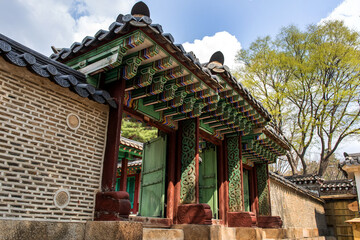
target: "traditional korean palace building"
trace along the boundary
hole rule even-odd
[[[271,121],[271,115],[228,70],[221,52],[214,53],[208,63],[201,63],[192,52],[186,52],[180,44],[176,44],[170,33],[164,33],[161,25],[152,22],[148,8],[143,2],[135,4],[130,14],[120,15],[108,30],[100,30],[92,37],[85,37],[81,43],[77,42],[53,54],[50,59],[0,34],[0,219],[50,220],[55,221],[87,221],[96,220],[117,221],[128,220],[131,208],[139,215],[131,218],[136,222],[151,219],[152,223],[169,226],[175,224],[219,224],[234,227],[281,227],[281,218],[271,215],[268,164],[275,162],[278,156],[284,155],[288,147],[267,124]],[[122,115],[128,115],[159,129],[158,138],[142,145],[120,138]],[[134,184],[139,186],[139,201],[130,203],[127,188],[127,175],[134,176]],[[129,173],[130,164],[142,159],[141,175],[136,169]]]

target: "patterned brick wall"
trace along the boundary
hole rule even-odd
[[[18,219],[60,221],[84,221],[93,219],[95,199],[95,194],[100,188],[103,155],[105,146],[108,111],[108,106],[99,104],[87,99],[82,98],[66,89],[54,84],[48,79],[35,76],[26,69],[17,67],[9,64],[0,58],[0,219]],[[59,189],[64,189],[70,193],[70,201],[66,208],[60,209],[54,205],[54,194]],[[71,113],[79,116],[81,124],[77,130],[72,130],[67,126],[66,117]]]

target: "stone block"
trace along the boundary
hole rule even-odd
[[[40,240],[45,240],[49,239],[47,235],[46,222],[30,221],[4,220],[0,220],[0,239],[3,240],[37,240],[42,239]]]
[[[47,225],[47,235],[49,240],[83,240],[85,235],[85,223],[64,222],[49,222],[45,225]]]
[[[264,236],[263,237],[267,239],[281,239],[286,238],[286,230],[284,229],[263,229]]]
[[[172,219],[168,218],[159,218],[151,217],[133,216],[129,216],[129,221],[142,223],[144,227],[155,227],[159,228],[164,227],[170,227],[172,224]]]
[[[258,240],[262,239],[262,234],[263,236],[261,229],[246,227],[237,227],[236,230],[236,239],[253,240]],[[227,240],[226,238],[225,240]]]
[[[143,240],[169,240],[167,239],[176,240],[183,240],[184,238],[184,233],[182,229],[169,229],[149,228],[144,228],[143,231]]]
[[[219,239],[224,240],[236,239],[236,236],[237,228],[229,227],[222,226],[221,231],[221,238]]]
[[[304,232],[302,228],[287,228],[289,229],[284,229],[285,233],[285,237],[291,239],[303,238],[304,236],[303,237]]]
[[[172,226],[172,229],[182,229],[184,233],[184,240],[209,240],[211,235],[210,234],[210,227],[212,226],[207,225],[187,224],[177,224]]]
[[[86,223],[85,240],[105,240],[109,239],[114,240],[141,240],[143,236],[143,227],[141,223],[122,221],[90,221]]]

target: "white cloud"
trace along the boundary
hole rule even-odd
[[[221,32],[217,32],[214,36],[206,36],[200,40],[196,39],[193,43],[185,42],[183,45],[186,51],[193,51],[197,57],[200,61],[202,63],[208,62],[212,54],[217,51],[221,51],[224,55],[225,60],[224,64],[228,66],[233,70],[236,66],[235,59],[237,52],[241,49],[241,45],[235,36],[225,31]]]
[[[136,0],[119,1],[107,0],[97,1],[99,0],[64,0],[60,1],[56,0],[11,0],[4,3],[0,9],[0,20],[1,24],[0,29],[1,33],[27,46],[48,56],[51,54],[50,46],[53,45],[57,47],[70,47],[74,41],[80,41],[87,35],[93,36],[98,30],[103,29],[107,30],[109,25],[116,20],[117,15],[121,13],[125,14],[130,12],[131,8]]]
[[[360,31],[360,1],[358,0],[345,0],[330,13],[328,17],[322,19],[320,22],[323,22],[329,20],[343,20],[345,24],[345,25],[354,30],[359,31]]]

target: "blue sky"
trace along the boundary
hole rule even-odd
[[[360,0],[225,0],[221,1],[199,0],[144,0],[149,7],[153,23],[158,23],[162,25],[165,32],[170,32],[174,37],[176,43],[181,43],[187,51],[193,51],[202,63],[207,61],[214,51],[221,50],[225,56],[225,64],[234,69],[238,66],[234,60],[237,51],[243,48],[247,48],[256,38],[268,35],[275,36],[282,27],[293,24],[303,29],[310,24],[318,24],[322,21],[332,19],[344,20],[345,24],[355,30],[360,31]],[[133,0],[5,0],[0,0],[0,33],[5,35],[27,46],[48,56],[51,54],[51,46],[60,47],[70,47],[74,41],[80,41],[87,35],[93,36],[100,29],[106,29],[115,20],[119,13],[125,14],[130,13],[132,6],[137,2]],[[359,152],[360,144],[356,138],[343,144],[337,152],[341,153],[345,151],[352,152]]]
[[[213,35],[217,32],[226,31],[235,36],[240,41],[242,46],[246,48],[259,36],[272,35],[277,34],[282,27],[292,24],[302,28],[310,24],[316,24],[323,18],[327,17],[343,0],[238,0],[210,1],[203,0],[197,1],[169,1],[166,3],[161,0],[152,0],[147,2],[151,11],[151,18],[156,22],[161,23],[166,31],[170,31],[178,42],[192,42],[196,39],[200,39],[204,37]]]
[[[339,0],[228,0],[223,1],[195,0],[149,0],[144,2],[149,6],[153,22],[162,24],[165,32],[170,32],[175,38],[176,43],[193,43],[195,39],[201,40],[206,36],[212,37],[217,33],[226,31],[228,36],[221,36],[215,44],[219,46],[226,45],[235,51],[241,47],[246,48],[259,36],[276,35],[282,27],[294,24],[302,29],[309,24],[316,24],[324,18],[328,17],[338,5],[347,1]],[[101,28],[106,29],[116,18],[119,13],[125,14],[130,12],[135,0],[104,0],[100,1],[96,0],[14,0],[10,1],[0,0],[2,8],[0,10],[0,32],[47,55],[51,53],[50,46],[63,47],[68,47],[75,41],[80,41],[87,35],[92,35]],[[239,43],[240,47],[235,47],[219,40],[233,35]],[[198,53],[201,61],[207,61],[201,58],[202,54]],[[346,0],[351,3],[358,0]]]

